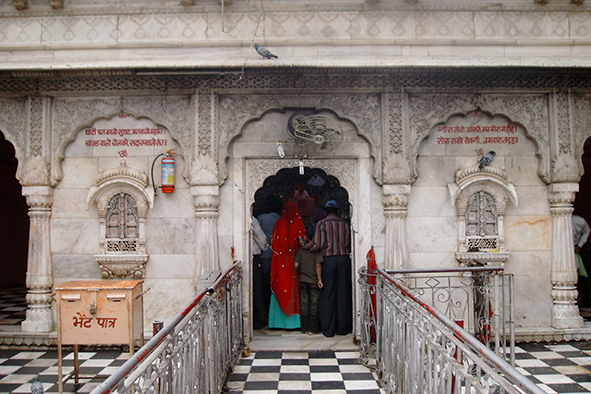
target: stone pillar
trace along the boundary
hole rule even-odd
[[[220,270],[219,262],[217,220],[219,215],[218,211],[219,203],[219,186],[215,185],[203,185],[201,186],[191,186],[191,193],[194,199],[195,211],[197,219],[196,236],[196,260],[197,264],[196,277],[197,281],[204,272]]]
[[[407,211],[408,197],[411,189],[411,185],[383,185],[383,200],[385,219],[385,242],[384,269],[398,269],[407,268],[408,251],[407,246],[407,235],[405,219]]]
[[[26,282],[28,290],[26,298],[28,305],[26,313],[26,319],[22,323],[22,332],[49,332],[53,330],[53,314],[51,310],[53,281],[51,260],[49,219],[51,215],[53,199],[53,188],[46,186],[24,186],[22,192],[29,206],[30,227],[29,236],[28,264]]]
[[[559,329],[570,328],[583,328],[583,319],[579,314],[579,310],[576,301],[578,295],[576,286],[578,278],[575,261],[572,225],[573,200],[578,189],[578,183],[554,183],[549,186],[549,193],[550,209],[553,221],[552,258],[552,266],[551,279],[553,287],[552,294],[553,301],[552,312],[552,326]]]

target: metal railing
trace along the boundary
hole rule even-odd
[[[360,349],[363,361],[375,360],[381,383],[393,393],[423,393],[427,394],[446,393],[480,393],[485,394],[516,393],[544,393],[533,382],[519,373],[515,368],[444,314],[418,296],[397,278],[380,269],[370,273],[364,268],[360,270],[361,304],[361,324]]]
[[[236,262],[232,268],[219,276],[211,286],[201,290],[194,300],[180,313],[175,317],[115,373],[93,390],[91,394],[120,393],[221,393],[228,373],[236,362],[242,348],[242,280],[240,264]]]
[[[503,274],[504,267],[465,267],[434,269],[385,270],[388,274],[393,276],[417,295],[458,324],[492,350],[515,366],[514,337],[515,339],[513,282],[514,278],[512,274]]]

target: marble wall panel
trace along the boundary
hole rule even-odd
[[[446,267],[458,267],[458,263],[453,253],[440,253],[436,252],[430,253],[415,252],[409,254],[409,264],[407,268],[423,268],[430,269]]]
[[[52,253],[52,261],[54,281],[54,286],[57,286],[62,283],[68,281],[93,279],[94,280],[101,280],[101,272],[98,264],[93,254]]]
[[[409,197],[407,217],[451,217],[456,218],[456,209],[451,204],[451,199],[449,193],[448,188],[443,186],[437,187],[432,187],[427,186],[423,187],[412,187]]]
[[[187,254],[191,255],[195,253],[195,219],[191,218],[179,217],[155,218],[148,217],[146,221],[146,238],[148,253],[153,254]]]
[[[193,203],[193,197],[191,196],[190,189],[175,187],[175,191],[171,194],[163,193],[157,187],[157,194],[154,203],[154,208],[148,212],[148,217],[153,218],[180,217],[190,219],[195,218],[195,207]],[[156,180],[157,186],[161,181]],[[150,192],[152,192],[151,186],[149,184]]]
[[[455,216],[451,217],[433,217],[424,216],[420,217],[409,217],[407,220],[408,242],[409,253],[431,253],[456,252],[457,248],[457,219]]]
[[[506,246],[508,251],[547,251],[552,249],[552,216],[530,215],[528,216],[514,216],[506,217],[505,222],[505,234]]]
[[[510,156],[506,157],[504,167],[508,176],[508,181],[514,184],[514,185],[535,186],[539,187],[545,185],[537,173],[539,162],[537,157],[533,156],[527,156]]]
[[[97,159],[90,157],[85,158],[79,157],[69,158],[63,161],[62,162],[63,177],[58,186],[58,188],[67,189],[82,188],[87,189],[95,185],[97,177],[99,173]]]
[[[443,187],[450,183],[455,182],[454,175],[455,171],[454,162],[455,162],[454,157],[446,156],[426,156],[422,155],[417,158],[417,163],[419,175],[417,179],[413,184],[413,187],[429,186],[434,187]]]
[[[505,264],[505,272],[514,274],[515,275],[528,275],[545,276],[550,277],[552,266],[552,255],[551,251],[511,251],[509,259]]]
[[[536,216],[541,215],[546,215],[550,216],[550,204],[547,197],[547,186],[524,186],[526,187],[516,186],[519,207],[515,207],[511,204],[508,204],[506,214],[507,217],[512,216],[525,216],[532,215]]]
[[[143,304],[144,308],[144,331],[152,333],[152,321],[157,320],[163,321],[167,323],[190,304],[194,298],[195,292],[195,283],[192,277],[187,279],[145,279],[143,286],[144,291],[149,288],[151,289],[144,294]]]
[[[99,245],[99,224],[97,220],[83,219],[50,219],[50,225],[51,229],[50,236],[51,247],[52,253],[64,253],[81,254],[83,253],[94,254],[98,253]]]
[[[540,13],[496,11],[497,12],[480,12],[474,13],[474,23],[477,39],[489,39],[491,38],[502,39],[529,38],[534,39],[543,37],[556,39],[567,38],[569,35],[569,14],[564,12]]]
[[[194,278],[195,266],[195,256],[188,254],[177,254],[173,255],[159,254],[151,254],[146,266],[146,279],[155,280],[180,279],[190,279]]]
[[[551,297],[552,285],[547,275],[524,275],[515,277],[515,318],[516,328],[525,327],[550,327],[551,323],[552,298]]]
[[[88,190],[82,188],[78,189],[66,188],[61,188],[59,187],[54,190],[54,201],[52,207],[52,219],[63,219],[67,218],[72,219],[85,219],[98,220],[98,214],[96,204],[92,204],[87,208],[86,202],[88,194]]]
[[[569,35],[573,38],[588,38],[591,33],[591,15],[588,13],[572,13],[568,15],[570,16],[569,25]]]

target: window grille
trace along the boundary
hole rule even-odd
[[[138,239],[139,235],[139,215],[135,199],[130,195],[126,193],[119,193],[111,198],[107,211],[106,224],[106,253],[137,253],[139,249]]]
[[[498,218],[494,196],[484,191],[480,191],[473,194],[469,199],[466,212],[466,233],[468,250],[488,251],[498,249]]]

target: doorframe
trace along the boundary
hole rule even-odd
[[[305,167],[322,169],[329,175],[336,177],[349,196],[351,208],[352,252],[352,282],[354,321],[353,333],[355,337],[359,339],[360,331],[360,295],[357,280],[357,271],[366,264],[365,255],[371,247],[371,199],[372,165],[371,158],[344,157],[305,159]],[[298,167],[300,159],[296,158],[286,158],[254,156],[234,159],[233,181],[235,182],[233,200],[235,215],[243,218],[241,225],[236,223],[233,233],[234,245],[241,245],[236,248],[237,256],[241,256],[242,261],[247,262],[244,266],[244,329],[246,344],[253,339],[252,320],[252,284],[251,225],[251,208],[255,199],[255,193],[263,184],[265,179],[278,173],[280,169]]]

